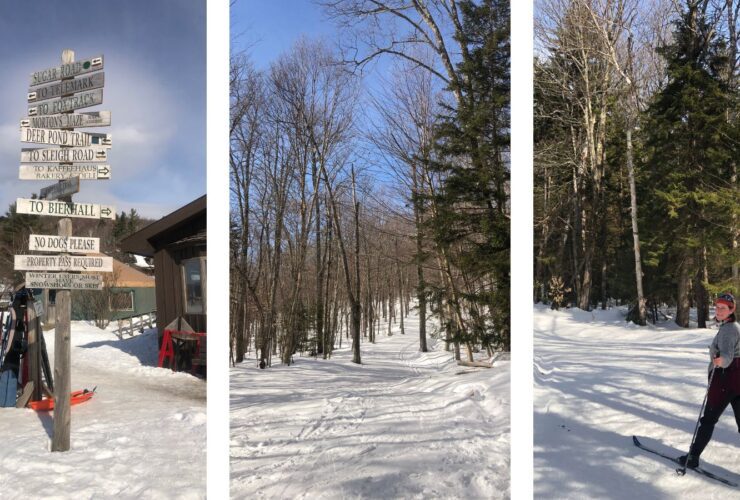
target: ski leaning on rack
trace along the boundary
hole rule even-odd
[[[636,436],[633,436],[633,442],[638,448],[654,454],[671,461],[680,466],[684,465],[676,458],[645,446],[640,442]],[[732,487],[738,487],[738,484],[699,467],[695,468],[687,468],[707,477],[715,480]]]

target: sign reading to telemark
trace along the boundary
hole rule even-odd
[[[35,72],[31,74],[30,85],[34,86],[67,78],[71,78],[80,75],[100,70],[104,68],[104,60],[102,55],[58,66]]]
[[[107,146],[112,146],[111,134],[77,132],[73,131],[52,129],[21,127],[21,141],[24,142],[75,147],[85,147],[94,145]]]
[[[104,146],[92,146],[83,148],[50,148],[22,149],[21,154],[21,163],[63,163],[107,161],[107,155],[108,147]]]
[[[103,100],[103,89],[99,89],[77,94],[68,97],[64,97],[47,101],[44,101],[33,106],[28,109],[28,116],[50,115],[57,114],[102,104]]]
[[[44,252],[86,253],[99,253],[100,249],[100,239],[92,237],[70,237],[50,235],[39,235],[31,234],[29,238],[29,250]]]
[[[114,206],[89,203],[79,203],[18,198],[16,204],[17,213],[24,214],[82,218],[99,219],[105,218],[110,219],[115,219],[116,214]]]
[[[79,177],[75,177],[58,182],[53,185],[40,189],[39,198],[49,200],[56,200],[73,194],[79,192],[80,186],[80,181]]]
[[[27,288],[56,289],[102,290],[103,286],[102,275],[84,274],[54,273],[46,272],[27,272],[25,276],[25,284]]]
[[[80,92],[92,90],[104,87],[104,73],[100,72],[72,80],[66,80],[56,83],[33,89],[29,89],[28,98],[29,103],[46,100]]]
[[[68,179],[74,177],[78,177],[82,180],[105,180],[110,179],[111,173],[111,167],[106,164],[74,164],[70,165],[52,164],[43,164],[39,165],[21,165],[19,171],[19,179],[26,180],[57,180]]]
[[[105,256],[85,256],[63,255],[42,256],[34,255],[16,255],[14,258],[14,269],[18,271],[87,271],[112,272],[112,258]]]
[[[77,128],[107,126],[111,125],[111,111],[100,111],[98,112],[91,112],[72,114],[64,114],[41,116],[29,116],[22,119],[20,123],[21,127],[27,127],[53,129],[68,128]]]

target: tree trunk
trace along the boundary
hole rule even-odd
[[[690,289],[690,272],[691,264],[689,256],[685,256],[679,267],[679,274],[677,288],[677,304],[676,321],[677,325],[685,328],[689,327],[689,321],[690,303],[689,299]]]
[[[633,161],[632,136],[631,132],[632,126],[631,120],[628,125],[626,134],[627,146],[627,164],[630,189],[631,211],[630,210],[633,239],[633,245],[635,264],[635,278],[637,297],[637,324],[642,326],[646,325],[646,318],[647,314],[646,310],[642,279],[640,243],[638,226],[637,202],[635,176]]]

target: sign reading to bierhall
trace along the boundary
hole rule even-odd
[[[29,237],[29,250],[35,251],[46,252],[84,253],[100,253],[100,239],[92,237],[69,237],[49,235],[41,235],[31,234]]]
[[[27,272],[25,282],[27,288],[56,289],[100,290],[104,287],[101,275],[39,272]]]
[[[18,198],[16,204],[17,213],[61,217],[70,217],[96,219],[115,219],[116,214],[114,206],[89,203],[81,203]]]

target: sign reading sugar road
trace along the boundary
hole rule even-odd
[[[74,164],[70,165],[50,164],[46,164],[32,165],[21,165],[19,171],[19,179],[26,180],[57,180],[68,179],[74,177],[78,177],[82,180],[105,180],[110,179],[111,173],[111,167],[106,164]]]
[[[22,149],[21,154],[21,163],[34,163],[38,162],[42,163],[91,162],[106,161],[108,147],[104,146],[92,146],[84,148],[50,148]]]
[[[39,198],[49,200],[56,200],[79,192],[80,186],[80,181],[79,177],[72,177],[74,178],[66,179],[50,186],[40,189]]]
[[[36,255],[16,255],[14,258],[14,270],[19,271],[81,271],[112,272],[112,258],[105,256],[85,256],[63,255],[42,256]]]
[[[67,80],[37,88],[29,89],[28,100],[31,103],[60,97],[80,92],[87,91],[104,87],[104,73],[101,72],[71,80]]]
[[[32,128],[23,127],[21,130],[21,141],[25,142],[54,145],[58,145],[76,147],[83,147],[95,145],[108,146],[112,146],[111,134],[89,133],[54,129]]]
[[[108,219],[116,219],[115,207],[108,205],[102,205],[90,203],[80,203],[17,198],[16,209],[17,213],[26,214],[65,217],[71,217],[97,219],[107,218]]]
[[[100,290],[103,288],[102,275],[80,274],[57,273],[41,272],[27,272],[25,276],[25,286],[29,288],[56,289]]]
[[[20,123],[21,127],[27,127],[53,129],[111,126],[111,111],[100,111],[98,112],[91,112],[72,114],[64,114],[41,116],[29,116],[22,119]]]
[[[28,108],[28,116],[50,115],[62,113],[102,104],[103,100],[103,89],[99,89],[77,94],[67,97],[60,98],[42,102]]]
[[[35,72],[31,74],[30,85],[34,86],[63,79],[64,78],[69,78],[103,69],[104,65],[103,55],[58,66]]]
[[[99,253],[100,249],[100,239],[91,237],[72,237],[48,235],[39,235],[31,234],[29,238],[29,250],[35,251],[46,252],[87,253]]]

